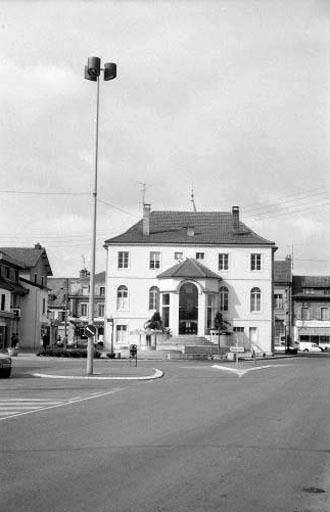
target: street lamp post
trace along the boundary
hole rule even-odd
[[[90,286],[89,303],[89,310],[88,319],[89,325],[94,325],[94,309],[95,287],[95,267],[96,245],[96,229],[97,207],[97,185],[98,163],[98,135],[99,113],[99,78],[102,70],[104,79],[106,82],[117,77],[117,67],[115,63],[105,63],[103,68],[101,68],[101,58],[93,56],[88,58],[88,62],[85,68],[84,78],[91,81],[97,82],[97,94],[96,117],[96,135],[95,158],[94,177],[93,200],[92,244],[91,257]],[[87,375],[93,375],[93,369],[94,337],[88,337],[87,356]]]

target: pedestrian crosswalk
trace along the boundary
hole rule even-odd
[[[9,417],[14,416],[26,414],[40,410],[59,406],[65,404],[68,400],[54,399],[32,398],[2,398],[0,401],[0,421]]]
[[[105,397],[117,393],[124,388],[117,387],[107,391],[98,391],[90,394],[79,396],[43,398],[38,397],[22,398],[0,398],[0,421],[17,416],[25,415],[48,409],[53,409],[65,406],[68,406],[99,398]]]

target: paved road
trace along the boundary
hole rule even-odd
[[[144,363],[146,369],[156,366],[166,372],[164,378],[149,382],[89,381],[67,381],[29,378],[29,362],[15,369],[14,378],[0,383],[2,389],[1,398],[38,398],[60,402],[41,410],[9,417],[0,422],[1,448],[1,509],[16,512],[43,510],[55,512],[141,512],[184,512],[243,511],[324,512],[329,510],[330,421],[329,392],[330,358],[305,358],[283,361],[258,363],[258,369],[245,364],[239,367],[217,363]],[[53,361],[32,364],[52,368]]]

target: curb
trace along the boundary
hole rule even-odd
[[[153,380],[161,378],[164,376],[164,372],[158,369],[154,369],[155,373],[151,376],[133,377],[111,376],[94,375],[88,376],[59,375],[55,375],[39,373],[32,373],[32,376],[40,378],[61,379],[79,380],[77,379],[90,380]]]

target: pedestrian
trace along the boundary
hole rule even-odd
[[[17,333],[13,333],[11,337],[11,348],[17,348],[19,341]]]
[[[43,346],[45,353],[46,353],[48,345],[49,345],[49,337],[47,333],[44,333],[43,337],[42,338]]]

